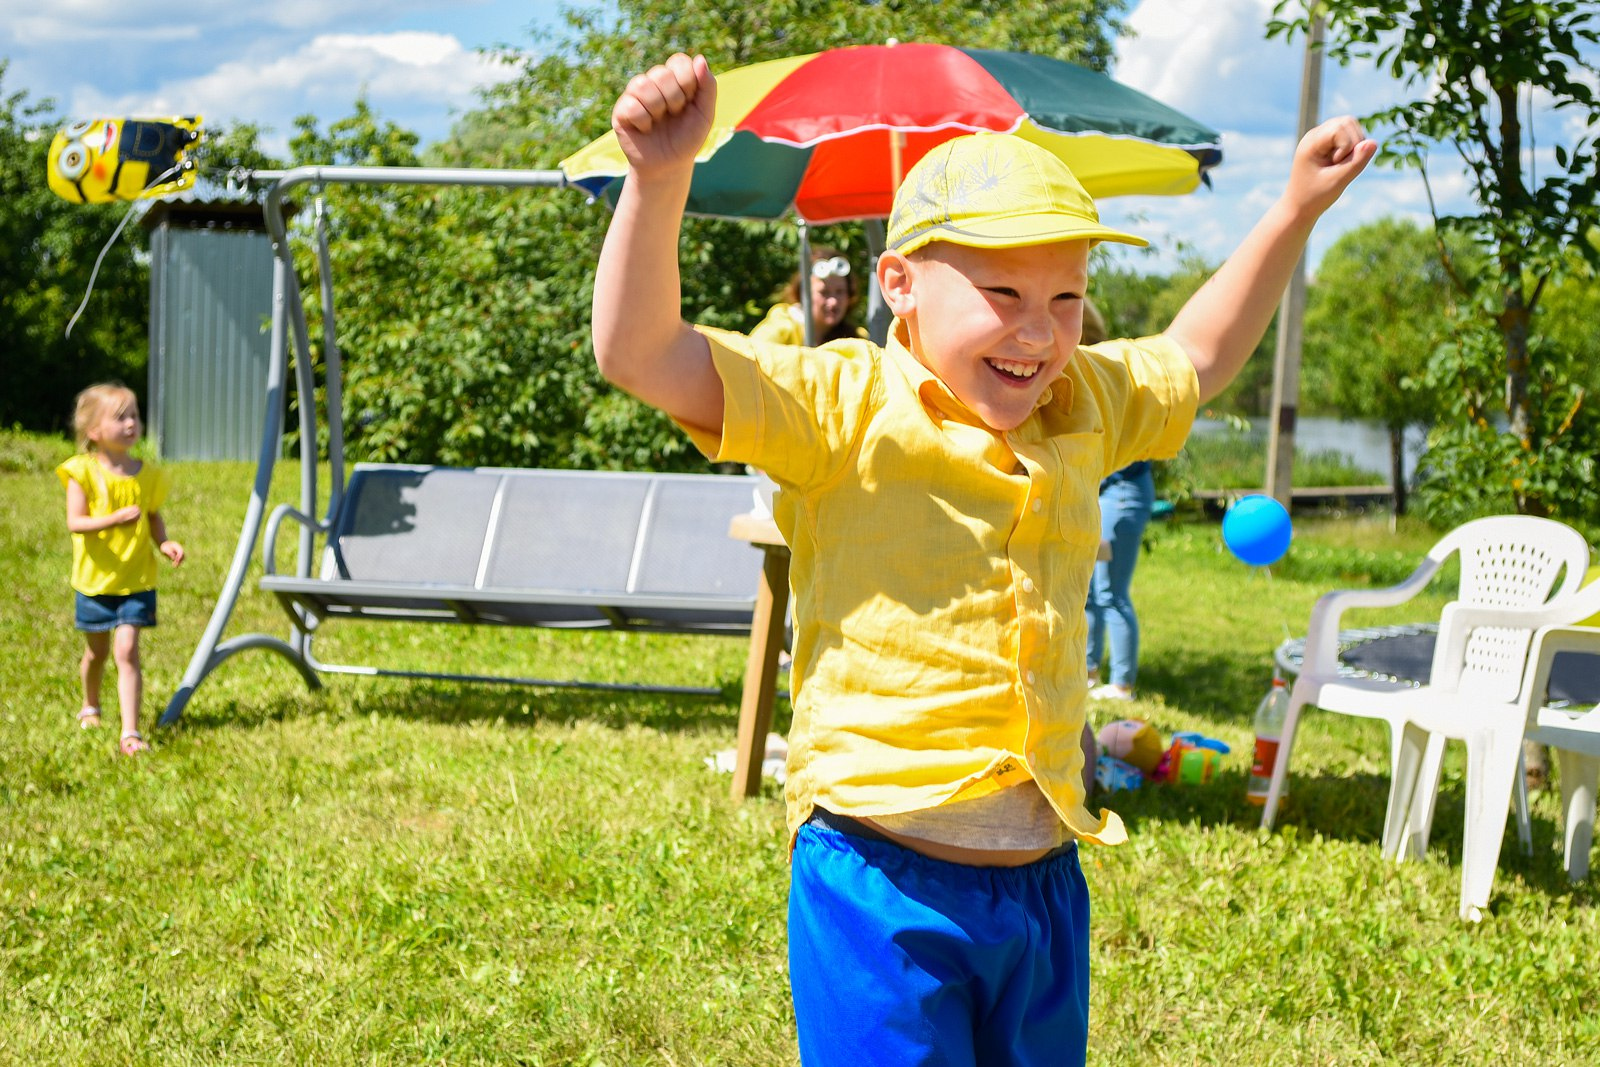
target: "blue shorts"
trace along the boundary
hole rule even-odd
[[[152,589],[126,595],[105,594],[91,596],[75,591],[75,625],[77,630],[89,633],[110,632],[120,626],[153,627],[157,625],[156,604],[156,591]]]
[[[801,827],[793,853],[789,913],[790,975],[802,1062],[811,1067],[838,1065],[1081,1065],[1087,1054],[1089,893],[1073,846],[1021,868],[974,867],[932,859],[886,840],[875,840],[812,821]]]

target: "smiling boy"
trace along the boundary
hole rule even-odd
[[[1285,193],[1161,336],[1079,348],[1090,248],[1096,241],[1145,242],[1101,225],[1092,201],[1060,160],[1016,136],[978,135],[947,141],[916,164],[897,194],[876,276],[895,321],[885,346],[843,339],[794,359],[792,351],[681,321],[677,242],[692,169],[715,107],[716,85],[703,59],[678,55],[631,81],[613,111],[613,127],[631,166],[597,269],[593,327],[597,362],[608,379],[675,418],[709,457],[759,466],[782,487],[773,512],[793,555],[795,637],[787,804],[792,846],[789,972],[805,1063],[1054,1064],[1084,1062],[1088,1011],[1088,895],[1077,857],[1078,841],[1117,844],[1127,836],[1115,814],[1086,810],[1080,744],[1086,684],[1084,602],[1099,537],[1097,483],[1133,459],[1172,456],[1182,445],[1198,403],[1226,387],[1260,339],[1313,225],[1376,151],[1351,119],[1330,121],[1302,139]]]

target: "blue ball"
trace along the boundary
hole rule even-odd
[[[1278,562],[1288,550],[1292,537],[1291,519],[1285,508],[1273,498],[1258,494],[1243,497],[1230,508],[1223,518],[1222,533],[1225,544],[1238,559],[1249,565],[1266,566]]]

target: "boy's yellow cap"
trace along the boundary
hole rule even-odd
[[[982,248],[1004,248],[1082,239],[1146,246],[1146,240],[1101,225],[1094,203],[1063,161],[1048,151],[1013,134],[976,134],[957,137],[934,148],[910,170],[895,195],[886,235],[887,248],[906,254],[935,240]]]

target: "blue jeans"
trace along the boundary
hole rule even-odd
[[[1153,476],[1147,468],[1142,474],[1113,482],[1100,495],[1102,538],[1111,542],[1112,559],[1095,564],[1087,605],[1087,663],[1090,671],[1098,671],[1106,660],[1106,646],[1109,641],[1109,664],[1104,680],[1132,689],[1137,677],[1139,646],[1139,625],[1129,591],[1145,528],[1151,515],[1154,499]]]

